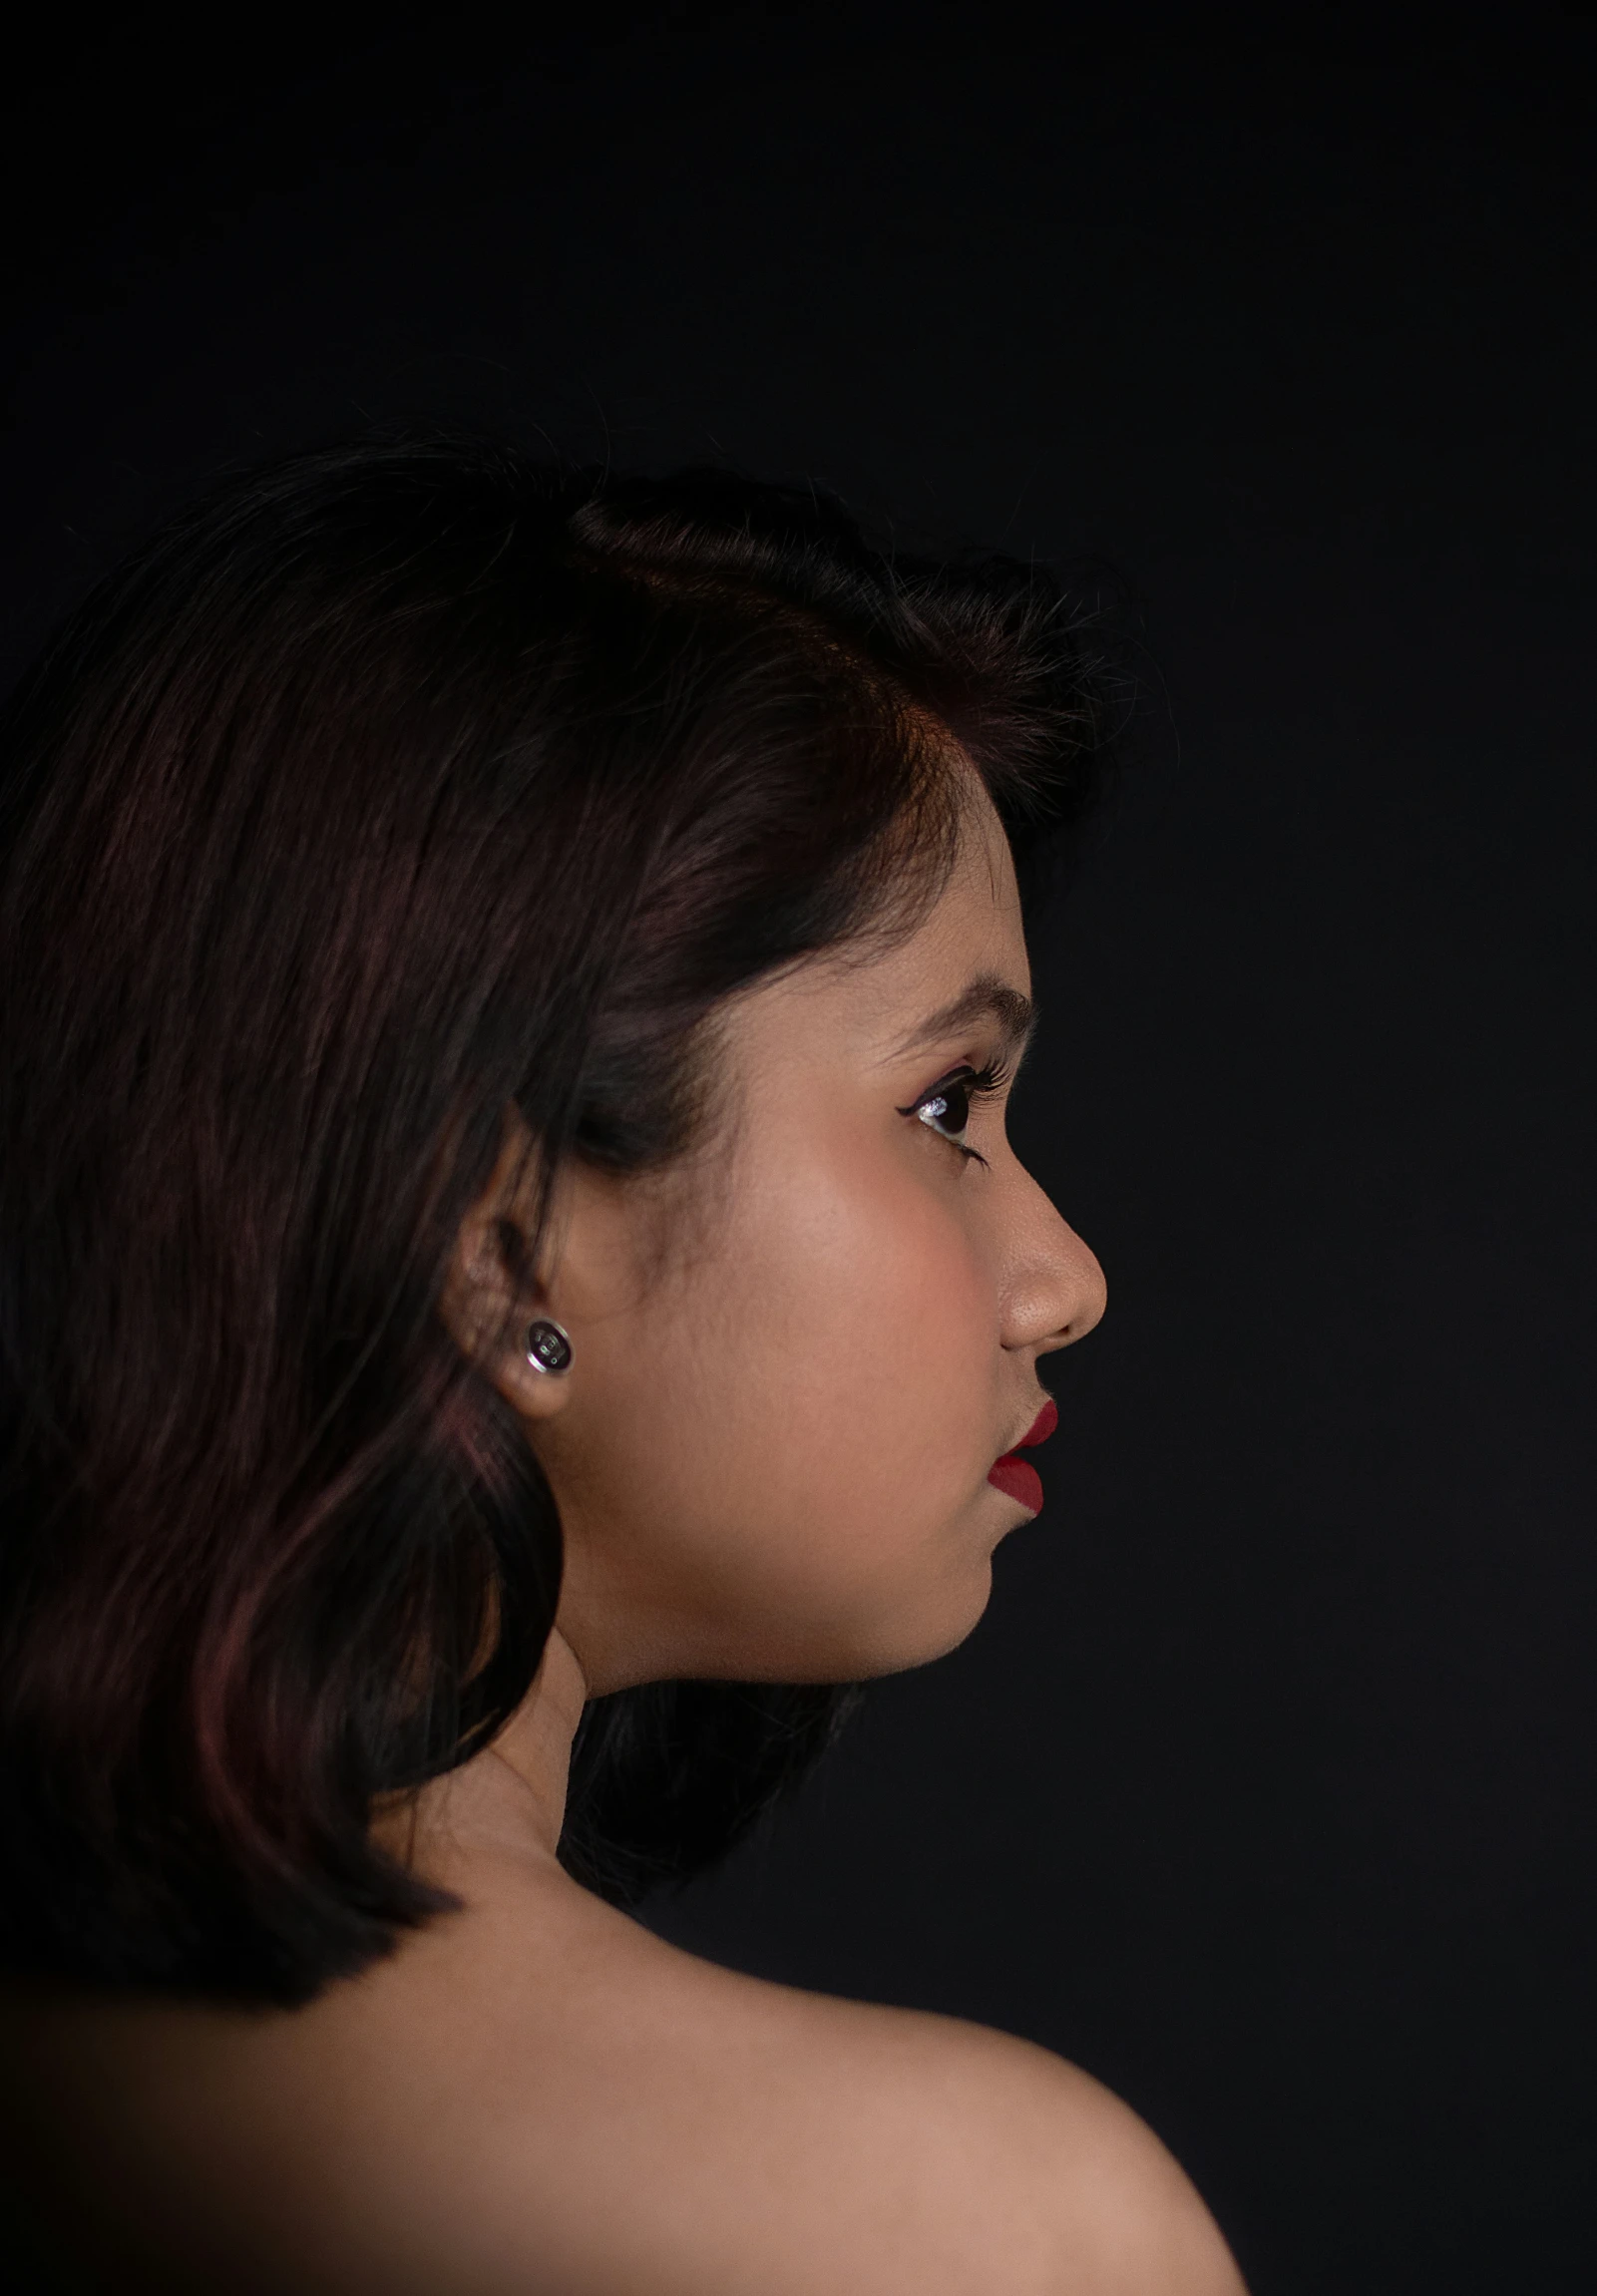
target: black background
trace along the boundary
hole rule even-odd
[[[59,30],[9,69],[3,646],[7,672],[136,527],[225,462],[402,411],[458,414],[635,467],[704,459],[827,484],[905,537],[1114,562],[1145,602],[1144,696],[1122,791],[1033,951],[1048,1021],[1014,1111],[1019,1148],[1107,1266],[1112,1307],[1090,1344],[1053,1365],[1062,1411],[1045,1516],[1002,1548],[990,1616],[952,1660],[879,1688],[855,1736],[767,1843],[653,1917],[673,1936],[757,1971],[991,2021],[1071,2055],[1132,2101],[1191,2167],[1260,2295],[1594,2288],[1592,2051],[1594,1123],[1587,1021],[1593,911],[1593,18],[1588,11],[1156,17],[930,8],[623,10],[384,31],[233,20],[204,32]]]

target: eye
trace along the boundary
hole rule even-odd
[[[962,1076],[949,1079],[916,1105],[914,1111],[920,1121],[958,1145],[963,1145],[963,1135],[970,1121],[971,1097],[968,1079]]]
[[[950,1074],[899,1113],[918,1120],[959,1150],[964,1157],[985,1164],[987,1160],[967,1144],[963,1137],[971,1118],[973,1101],[998,1093],[1006,1080],[1006,1071],[997,1065],[978,1070],[968,1066]]]

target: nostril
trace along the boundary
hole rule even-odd
[[[1063,1330],[1063,1343],[1069,1343],[1089,1335],[1101,1320],[1107,1305],[1107,1289],[1103,1269],[1089,1249],[1075,1238],[1083,1263],[1078,1270],[1076,1299]]]

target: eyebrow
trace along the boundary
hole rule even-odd
[[[901,1059],[985,1021],[997,1026],[1004,1052],[1016,1058],[1022,1052],[1034,1028],[1037,1015],[1032,1000],[996,975],[979,975],[953,1000],[926,1018],[895,1048],[890,1058]]]

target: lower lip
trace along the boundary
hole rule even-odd
[[[987,1479],[989,1483],[1023,1505],[1033,1514],[1040,1511],[1044,1498],[1039,1474],[1028,1462],[1011,1453],[1000,1457],[990,1470]]]

